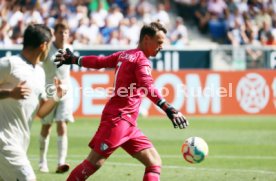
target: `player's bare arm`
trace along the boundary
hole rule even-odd
[[[62,84],[60,80],[55,78],[54,81],[56,90],[54,94],[51,98],[47,99],[43,99],[41,100],[39,109],[37,113],[37,117],[38,116],[42,118],[46,116],[46,115],[50,113],[55,106],[58,101],[66,94],[66,91],[62,89],[61,83]]]
[[[17,86],[12,89],[0,89],[0,99],[11,98],[18,100],[21,99],[26,99],[27,96],[30,95],[31,91],[31,89],[26,86],[26,81],[21,81],[23,82],[20,82]]]

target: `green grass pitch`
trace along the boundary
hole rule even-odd
[[[161,181],[265,181],[276,181],[276,117],[248,116],[225,117],[219,116],[215,117],[190,117],[190,126],[185,130],[180,130],[172,128],[170,121],[164,117],[159,117],[139,118],[138,124],[141,130],[150,138],[160,154],[163,162],[163,167],[161,177]],[[144,167],[136,160],[131,157],[121,149],[118,149],[106,162],[104,166],[87,180],[116,181],[141,181],[144,173]],[[87,145],[98,126],[98,119],[77,119],[75,123],[69,125],[68,129],[69,139],[68,161],[72,169],[86,157],[90,150]],[[37,120],[33,123],[31,141],[28,153],[30,159],[37,176],[37,181],[61,181],[66,179],[69,173],[59,174],[54,173],[57,163],[56,130],[56,126],[53,125],[48,155],[48,161],[50,173],[45,174],[38,172],[39,145],[38,147],[40,126],[40,122]],[[199,164],[191,164],[183,160],[180,150],[183,140],[191,136],[199,136],[205,139],[209,146],[209,155],[206,160]]]

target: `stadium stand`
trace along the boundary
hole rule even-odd
[[[136,45],[138,31],[142,24],[155,20],[158,20],[165,24],[170,29],[169,38],[169,44],[177,46],[184,47],[198,41],[205,40],[204,42],[236,45],[251,44],[249,40],[249,32],[253,32],[254,42],[258,41],[262,45],[275,45],[276,27],[276,5],[275,1],[269,0],[262,1],[258,0],[181,0],[170,1],[166,0],[161,1],[155,0],[148,1],[142,0],[104,0],[100,1],[96,0],[60,0],[56,1],[50,0],[12,0],[10,1],[0,0],[0,46],[18,44],[22,43],[22,33],[27,24],[34,23],[44,23],[51,27],[58,21],[68,21],[71,31],[71,44],[78,46],[82,46],[103,44],[122,45]],[[194,27],[199,27],[197,32]],[[193,35],[190,38],[189,34]]]
[[[81,48],[90,48],[101,46],[110,46],[117,47],[136,46],[138,39],[139,30],[144,23],[148,23],[152,21],[159,21],[166,25],[169,31],[167,35],[168,39],[166,46],[184,50],[191,48],[196,50],[201,48],[205,49],[215,47],[220,50],[220,54],[229,55],[220,45],[229,45],[233,54],[233,47],[242,47],[247,58],[251,65],[246,67],[255,68],[259,66],[264,67],[264,63],[257,63],[266,57],[263,47],[271,47],[276,45],[276,1],[270,0],[178,0],[171,1],[167,0],[73,0],[0,0],[0,48],[13,47],[22,43],[22,35],[26,26],[31,23],[44,23],[52,29],[56,22],[64,21],[68,22],[70,29],[70,42],[74,47]],[[246,46],[255,48],[246,48]],[[216,52],[211,56],[216,55]]]

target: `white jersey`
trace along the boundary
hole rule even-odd
[[[55,45],[56,44],[52,43],[47,57],[43,62],[43,66],[46,76],[46,94],[47,92],[49,97],[50,97],[52,93],[50,90],[48,93],[48,86],[49,88],[52,84],[53,86],[54,77],[57,77],[62,83],[62,87],[67,90],[66,94],[53,110],[46,116],[42,119],[42,123],[45,124],[51,124],[54,120],[57,121],[63,121],[74,122],[73,113],[73,99],[72,88],[70,80],[70,66],[68,65],[62,65],[61,67],[57,68],[55,62],[54,64],[55,57],[58,52],[58,50]],[[66,44],[65,48],[69,48],[72,52],[72,50],[71,46],[67,45]]]
[[[0,89],[12,89],[22,81],[26,81],[25,85],[31,89],[31,94],[25,99],[16,100],[11,98],[0,99],[0,150],[4,155],[10,151],[26,152],[29,144],[30,138],[30,130],[32,121],[36,114],[39,107],[40,100],[43,98],[46,98],[45,87],[45,74],[41,66],[37,64],[34,66],[25,60],[21,55],[17,55],[0,59]],[[16,158],[12,158],[15,160],[9,160],[15,163],[17,162]]]
[[[62,81],[62,84],[68,85],[69,87],[70,83],[70,66],[68,65],[64,65],[59,68],[57,68],[55,62],[54,64],[55,57],[58,51],[58,48],[54,45],[56,44],[52,43],[47,57],[46,58],[43,62],[43,67],[45,71],[46,77],[46,84],[53,84],[54,77],[56,77]],[[68,45],[64,47],[67,48],[71,49],[71,46]]]

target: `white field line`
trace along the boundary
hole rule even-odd
[[[223,159],[243,159],[262,160],[276,160],[276,156],[246,156],[228,155],[208,155],[208,158]],[[182,158],[181,153],[178,154],[180,155],[164,155],[160,154],[161,158]],[[127,154],[122,155],[122,154],[115,154],[110,157],[115,158],[130,158],[132,157]],[[69,157],[76,158],[82,158],[87,156],[88,155],[73,154],[72,156],[70,153]],[[54,158],[57,156],[55,155],[48,155],[49,158]],[[34,157],[37,155],[31,155],[30,156]]]
[[[221,168],[203,168],[187,166],[166,165],[162,165],[162,168],[171,169],[195,170],[196,171],[201,170],[199,171],[214,172],[227,172],[244,173],[248,173],[248,172],[252,173],[265,174],[269,174],[276,175],[276,171],[260,170],[259,168],[258,170],[254,169],[249,169]],[[105,164],[106,165],[115,165],[129,167],[143,167],[142,164],[129,163],[115,162],[106,161]],[[69,159],[67,160],[73,162],[77,163],[81,162],[86,156],[87,155],[71,155],[68,157],[79,158],[81,159]],[[51,162],[56,162],[56,156],[52,155],[49,155],[47,160]],[[30,155],[30,160],[34,160],[38,161],[38,157],[40,156]],[[118,157],[116,158],[123,157],[127,157],[129,158],[131,156],[127,156],[123,155],[122,156],[118,155],[114,155],[111,157]],[[230,158],[234,158],[234,155],[233,157]]]

